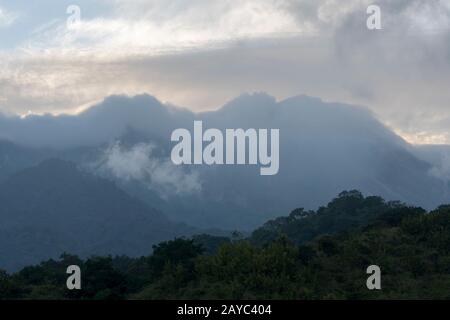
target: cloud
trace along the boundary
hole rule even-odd
[[[153,153],[156,147],[153,144],[143,143],[136,144],[129,148],[123,146],[118,141],[113,144],[104,150],[103,156],[96,165],[100,171],[106,172],[111,174],[116,178],[128,181],[137,181],[142,183],[152,190],[156,191],[164,197],[176,194],[194,194],[201,191],[201,184],[197,172],[191,172],[187,173],[180,167],[173,165],[170,159],[160,158],[155,157]]]
[[[366,27],[366,7],[373,1],[297,0],[245,0],[237,5],[235,1],[126,1],[113,1],[109,11],[92,17],[82,5],[82,22],[75,30],[68,30],[64,19],[42,28],[20,46],[17,52],[0,53],[0,108],[18,114],[77,112],[112,94],[134,95],[149,92],[166,101],[195,110],[217,109],[227,101],[243,92],[268,91],[279,99],[303,93],[328,100],[368,106],[384,122],[414,143],[450,143],[450,112],[448,108],[450,79],[450,6],[448,1],[404,0],[394,1],[380,0],[383,31],[369,31]]]
[[[15,13],[10,12],[5,9],[1,7],[0,8],[0,29],[3,28],[11,26],[15,21],[18,17],[19,16]]]
[[[443,155],[441,161],[441,163],[433,167],[430,171],[430,173],[438,179],[440,179],[447,183],[450,179],[450,153],[446,153],[448,154]]]
[[[414,151],[417,156],[431,164],[432,166],[429,171],[430,174],[436,178],[443,181],[443,184],[450,190],[450,186],[448,183],[450,180],[450,146],[446,145],[426,145],[415,149]]]
[[[48,55],[84,56],[93,54],[105,57],[120,57],[139,54],[154,55],[203,49],[208,48],[223,47],[224,43],[241,39],[269,36],[302,31],[291,15],[282,8],[280,0],[242,0],[237,6],[234,0],[197,0],[188,2],[177,0],[168,2],[161,0],[139,1],[117,1],[112,2],[111,13],[89,18],[83,16],[83,7],[80,7],[82,19],[69,29],[65,20],[61,19],[58,23],[49,25],[37,32],[33,38],[21,45],[29,53],[44,53]]]
[[[193,118],[193,113],[163,104],[154,97],[147,95],[140,95],[131,98],[123,96],[110,96],[91,108],[75,115],[56,115],[46,114],[40,115],[32,114],[21,117],[14,115],[0,115],[0,139],[6,139],[22,145],[37,147],[47,147],[59,149],[87,146],[97,146],[119,138],[126,133],[128,128],[132,128],[147,135],[160,136],[169,136],[174,127],[180,127],[188,119]]]
[[[336,59],[349,73],[344,77],[345,87],[352,96],[357,98],[361,103],[369,106],[385,121],[405,137],[414,137],[410,142],[450,142],[448,127],[442,124],[449,116],[447,105],[450,100],[450,94],[445,88],[450,85],[450,7],[448,2],[442,1],[378,1],[377,4],[381,7],[383,30],[377,33],[358,27],[365,22],[365,16],[354,12],[348,15],[336,30],[334,40],[336,44]]]

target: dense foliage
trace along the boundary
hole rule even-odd
[[[12,275],[0,271],[0,297],[8,299],[253,299],[368,299],[395,298],[450,299],[450,206],[442,206],[429,214],[419,208],[409,207],[396,203],[385,203],[381,198],[365,197],[355,191],[343,193],[329,204],[315,212],[306,212],[299,208],[288,216],[269,222],[247,239],[227,239],[204,235],[188,239],[177,239],[154,246],[153,255],[139,258],[117,257],[95,257],[85,260],[66,254],[57,261],[51,260],[26,268]],[[80,265],[82,272],[82,290],[66,290],[66,267],[72,264]],[[382,290],[368,290],[366,286],[366,268],[373,264],[380,266],[382,274]]]

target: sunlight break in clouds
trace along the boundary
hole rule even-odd
[[[148,93],[162,100],[197,111],[216,109],[242,93],[264,91],[280,99],[302,94],[320,97],[325,100],[367,106],[383,121],[410,141],[425,143],[436,141],[450,142],[450,111],[447,106],[450,99],[450,1],[406,0],[378,0],[382,15],[382,30],[371,32],[366,29],[367,7],[371,0],[209,0],[148,0],[93,2],[80,1],[81,21],[75,28],[67,28],[66,8],[62,5],[52,14],[19,37],[14,49],[0,51],[0,110],[17,114],[72,113],[82,110],[107,96],[117,94],[133,95]],[[48,12],[50,0],[35,10]]]
[[[91,54],[100,55],[106,59],[112,56],[128,56],[134,54],[142,54],[153,55],[214,47],[222,47],[226,42],[240,39],[269,36],[278,36],[301,31],[295,19],[281,5],[284,1],[274,0],[242,0],[237,6],[235,1],[225,0],[193,1],[168,1],[155,0],[151,1],[116,1],[111,14],[90,19],[83,18],[72,28],[67,28],[65,21],[45,28],[33,39],[24,45],[28,52],[44,52],[48,54],[82,55]]]

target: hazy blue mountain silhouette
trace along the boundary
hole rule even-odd
[[[267,220],[297,207],[315,209],[343,190],[355,189],[360,190],[366,195],[377,195],[389,200],[397,200],[431,209],[442,203],[448,202],[449,194],[448,178],[440,174],[436,158],[446,156],[442,154],[427,157],[428,149],[418,148],[407,143],[379,121],[366,108],[336,103],[330,103],[307,96],[298,96],[280,101],[264,93],[243,95],[231,101],[217,111],[195,113],[165,104],[148,95],[132,97],[116,96],[108,97],[101,103],[76,116],[33,116],[22,119],[12,119],[0,116],[0,137],[7,137],[17,144],[38,149],[47,148],[49,154],[73,161],[97,174],[113,179],[124,190],[163,212],[173,219],[202,227],[217,227],[229,229],[252,229]],[[260,177],[258,166],[197,166],[190,168],[172,168],[197,173],[202,187],[199,193],[175,192],[161,195],[157,187],[145,179],[124,179],[107,170],[101,170],[97,160],[104,157],[104,149],[113,142],[120,140],[125,149],[140,143],[151,143],[156,148],[152,155],[155,160],[168,160],[171,148],[170,135],[175,128],[192,128],[194,119],[203,120],[204,128],[280,128],[280,170],[277,176]],[[140,164],[129,162],[130,168]]]
[[[0,267],[10,270],[41,261],[45,259],[58,256],[65,251],[79,254],[83,256],[95,254],[116,254],[143,255],[150,253],[152,244],[178,236],[191,234],[194,230],[186,226],[169,221],[162,213],[149,207],[139,200],[132,197],[120,189],[112,182],[81,171],[72,163],[56,159],[49,159],[36,166],[16,173],[0,186]]]

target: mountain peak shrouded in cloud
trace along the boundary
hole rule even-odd
[[[444,167],[437,160],[443,153],[427,158],[414,146],[410,145],[375,118],[371,111],[365,108],[345,104],[324,102],[320,99],[302,95],[279,101],[265,93],[241,95],[216,111],[197,113],[162,103],[152,96],[144,95],[133,97],[113,96],[77,115],[13,117],[0,117],[0,136],[9,139],[31,153],[29,166],[42,158],[42,154],[35,155],[45,145],[47,154],[73,161],[90,172],[113,180],[129,193],[165,213],[174,220],[201,227],[212,227],[250,229],[284,211],[300,206],[313,209],[334,195],[345,189],[358,189],[369,195],[379,195],[389,200],[397,200],[430,208],[445,202],[449,194],[448,180],[436,176]],[[170,162],[171,132],[181,127],[192,131],[194,120],[201,120],[205,128],[231,129],[240,128],[275,128],[280,130],[280,165],[278,175],[270,177],[261,177],[257,166],[176,166]],[[21,168],[5,160],[2,170],[12,172]]]
[[[374,4],[371,0],[332,1],[328,0],[247,0],[238,2],[231,0],[166,1],[162,0],[136,1],[119,1],[81,0],[77,2],[82,18],[74,28],[67,27],[67,3],[47,0],[35,4],[24,0],[0,4],[4,18],[17,13],[17,20],[0,30],[0,108],[16,114],[75,112],[111,94],[135,95],[144,92],[152,92],[162,100],[189,107],[195,111],[210,110],[242,92],[258,90],[270,92],[280,100],[296,94],[301,90],[329,101],[338,101],[367,106],[411,143],[449,143],[450,137],[448,131],[450,115],[448,107],[450,78],[449,48],[450,26],[450,6],[448,1],[430,1],[426,0],[404,1],[379,0],[375,3],[380,7],[382,30],[369,30],[366,24],[368,6]]]
[[[112,138],[121,136],[130,127],[151,134],[166,135],[170,132],[170,128],[177,123],[170,107],[166,106],[150,95],[140,95],[130,98],[123,96],[112,96],[107,98],[102,102],[76,115],[32,115],[24,117],[12,116],[0,116],[0,138],[10,140],[28,146],[61,148],[96,145],[110,141]]]
[[[341,134],[352,128],[360,130],[366,129],[365,134],[376,134],[383,135],[400,143],[405,143],[377,120],[367,108],[337,103],[327,103],[318,98],[305,95],[298,95],[278,102],[273,96],[263,92],[242,94],[215,111],[194,113],[186,109],[163,103],[153,96],[146,94],[131,97],[123,96],[112,96],[76,115],[31,115],[24,117],[0,115],[0,138],[31,147],[46,147],[63,149],[75,147],[101,145],[134,131],[158,140],[165,142],[175,128],[191,128],[194,119],[206,119],[206,125],[222,127],[226,125],[230,128],[259,126],[263,125],[274,127],[280,123],[281,128],[284,120],[294,126],[295,123],[307,125],[318,135],[327,129],[342,130]],[[323,127],[319,122],[309,125],[311,117],[324,123]]]

